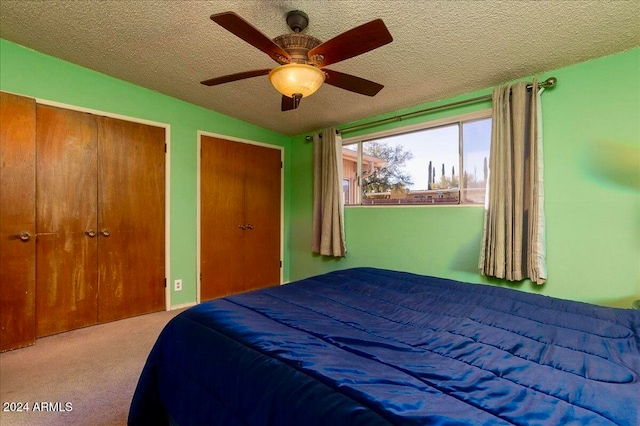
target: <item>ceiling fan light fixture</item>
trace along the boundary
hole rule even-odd
[[[273,86],[282,94],[293,99],[295,93],[304,97],[308,97],[317,91],[323,83],[325,79],[325,75],[323,71],[316,67],[305,64],[292,63],[279,66],[272,70],[269,74],[269,79]]]

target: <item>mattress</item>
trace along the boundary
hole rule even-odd
[[[602,307],[503,288],[373,268],[355,268],[330,273],[287,284],[202,303],[176,316],[162,331],[145,364],[130,407],[129,425],[332,425],[500,425],[635,425],[640,424],[640,311]]]

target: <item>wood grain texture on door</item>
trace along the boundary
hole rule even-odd
[[[201,300],[208,300],[242,291],[243,286],[242,279],[244,268],[242,261],[246,224],[244,220],[244,175],[245,155],[244,144],[202,135],[201,144],[202,151],[201,165]]]
[[[280,280],[281,162],[279,149],[238,142],[207,136],[201,136],[201,244],[201,301],[278,284]]]
[[[98,322],[104,322],[162,310],[165,306],[165,134],[164,128],[99,116],[98,127],[98,221],[99,271]]]
[[[97,323],[97,226],[97,131],[95,117],[86,113],[38,104],[36,131],[37,158],[36,189],[37,225],[36,333],[38,337],[82,327]]]
[[[35,224],[35,134],[36,130],[35,117],[35,100],[0,91],[0,292],[0,352],[28,345],[35,343],[35,257],[36,253]]]
[[[246,232],[245,249],[245,290],[251,290],[263,287],[276,285],[280,283],[281,196],[281,155],[280,150],[245,143],[246,156],[245,220],[249,227]]]

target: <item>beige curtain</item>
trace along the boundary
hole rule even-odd
[[[529,279],[538,284],[543,284],[547,278],[545,261],[544,220],[544,207],[541,116],[539,97],[541,92],[537,90],[537,80],[533,80],[530,92],[526,83],[519,83],[512,86],[505,86],[494,89],[492,97],[493,102],[492,133],[489,174],[489,183],[479,268],[482,274],[514,281]]]
[[[313,140],[314,146],[314,196],[312,252],[327,256],[344,257],[346,252],[344,233],[344,208],[342,192],[342,140],[334,127],[325,130],[320,134],[314,134]]]

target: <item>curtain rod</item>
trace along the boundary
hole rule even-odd
[[[491,99],[493,95],[486,95],[477,97],[438,106],[428,108],[408,113],[357,125],[337,130],[341,133],[346,133],[381,124],[384,124],[405,119],[424,114],[454,107],[471,104]],[[558,80],[554,77],[550,77],[543,82],[538,83],[538,88],[547,87],[554,87]],[[312,136],[306,136],[305,139],[308,142],[313,140]],[[525,89],[532,90],[532,84],[528,84]]]

